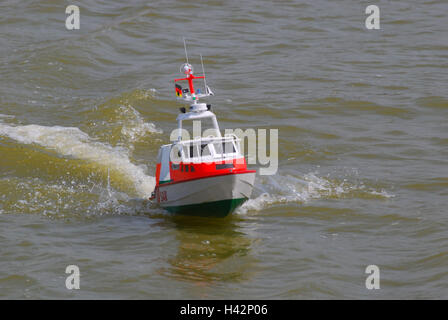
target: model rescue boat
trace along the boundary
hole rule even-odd
[[[245,158],[240,149],[240,140],[234,135],[222,136],[218,124],[215,114],[211,111],[211,104],[199,103],[199,99],[214,95],[206,84],[205,73],[201,76],[193,76],[193,68],[188,62],[188,55],[187,62],[181,66],[181,70],[187,77],[174,80],[176,96],[183,101],[188,102],[190,106],[188,111],[184,108],[180,108],[181,112],[177,117],[178,125],[178,138],[176,142],[161,146],[158,153],[156,169],[156,185],[150,199],[157,202],[160,206],[171,212],[190,215],[211,216],[218,216],[223,217],[229,214],[251,197],[256,170],[248,170]],[[198,121],[211,123],[211,128],[206,131],[214,133],[205,137],[201,136],[190,140],[182,140],[182,128],[185,121]],[[204,79],[205,94],[199,90],[195,91],[193,79]],[[188,84],[188,89],[184,89],[178,84],[185,80]]]

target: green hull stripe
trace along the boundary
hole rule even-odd
[[[199,216],[224,217],[231,213],[238,207],[244,203],[248,199],[244,198],[240,198],[238,199],[233,199],[197,204],[163,207],[167,210],[172,213]]]

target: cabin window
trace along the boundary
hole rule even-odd
[[[224,153],[235,153],[236,151],[233,143],[231,142],[223,142]]]
[[[178,170],[179,168],[179,164],[176,164],[172,163],[172,170]]]
[[[191,172],[195,172],[194,166],[190,166],[190,170]]]
[[[199,157],[199,153],[198,146],[197,144],[190,144],[189,147],[189,154],[190,158],[195,158]]]
[[[183,158],[187,159],[191,156],[189,154],[189,150],[188,146],[184,145],[183,144],[182,150],[183,154]]]
[[[211,154],[209,147],[209,145],[207,144],[202,144],[201,147],[201,156],[210,156]]]
[[[230,142],[216,142],[213,144],[217,155],[225,154],[229,154],[236,153],[236,150],[234,145],[233,142],[229,141]]]
[[[189,171],[189,167],[187,164],[185,167],[185,172],[188,172]]]
[[[215,151],[215,152],[217,155],[221,155],[223,150],[222,149],[222,143],[220,142],[217,142],[213,143],[213,144]]]

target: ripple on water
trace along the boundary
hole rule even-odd
[[[420,98],[416,100],[417,105],[418,105],[424,108],[430,108],[443,110],[448,109],[448,99],[444,97],[436,96],[429,96],[431,97],[426,97]]]

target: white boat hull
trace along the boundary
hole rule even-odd
[[[255,172],[245,172],[243,173],[237,173],[208,177],[180,182],[163,184],[159,185],[159,202],[161,206],[172,212],[199,215],[224,216],[228,214],[240,205],[250,198],[254,184],[255,176]]]

